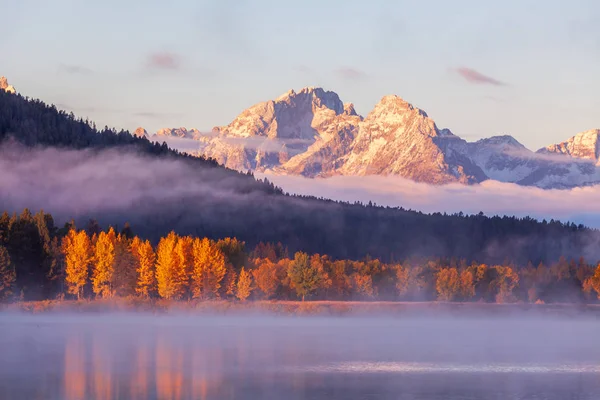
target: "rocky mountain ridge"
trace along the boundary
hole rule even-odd
[[[228,125],[214,128],[209,134],[183,128],[161,130],[153,137],[155,141],[165,136],[193,139],[198,141],[198,154],[213,158],[228,167],[239,170],[270,171],[281,174],[301,175],[307,177],[325,177],[337,175],[395,175],[416,181],[434,184],[458,183],[471,184],[490,179],[545,188],[563,188],[600,183],[600,169],[596,167],[600,161],[600,130],[592,130],[580,133],[562,143],[555,144],[534,152],[528,149],[511,136],[496,136],[469,143],[447,129],[440,129],[426,112],[395,95],[384,96],[365,118],[357,114],[352,103],[344,103],[336,93],[319,88],[309,87],[297,91],[291,90],[274,100],[259,103],[242,112]]]

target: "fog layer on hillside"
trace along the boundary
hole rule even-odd
[[[370,201],[378,205],[394,207],[398,206],[428,213],[438,212],[475,214],[481,212],[487,215],[503,215],[530,216],[540,219],[557,219],[579,223],[594,227],[600,227],[600,185],[569,189],[544,189],[490,180],[474,185],[465,185],[457,183],[438,186],[416,182],[395,176],[340,176],[311,179],[298,176],[267,174],[257,174],[257,176],[266,177],[287,192],[291,193],[315,196],[350,202],[360,201],[366,204]]]

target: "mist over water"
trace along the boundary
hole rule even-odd
[[[600,325],[592,318],[556,318],[524,316],[487,318],[461,317],[357,317],[209,316],[120,314],[36,315],[0,314],[0,399],[397,399],[597,399],[600,395],[600,347],[596,346]]]

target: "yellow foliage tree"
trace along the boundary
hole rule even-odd
[[[409,270],[405,267],[401,265],[396,265],[396,287],[398,294],[401,298],[406,296],[409,292],[410,288],[410,275]]]
[[[442,301],[452,301],[456,299],[461,293],[461,285],[460,278],[458,272],[456,268],[443,268],[437,273],[436,280],[436,290],[438,294],[438,299]]]
[[[461,272],[460,277],[460,289],[462,300],[468,300],[472,299],[475,295],[475,287],[473,273],[467,269],[466,269]]]
[[[143,241],[136,236],[131,243],[130,250],[136,262],[137,282],[136,289],[136,293],[144,298],[148,298],[155,291],[156,287],[155,270],[156,256],[149,240]]]
[[[229,263],[226,267],[227,271],[222,285],[221,292],[224,296],[235,296],[237,283],[238,275],[232,265]]]
[[[62,249],[65,261],[65,279],[68,289],[68,293],[76,295],[80,299],[83,295],[83,289],[87,281],[89,274],[89,268],[93,258],[93,250],[89,236],[83,231],[77,232],[72,228],[62,240]]]
[[[225,257],[222,251],[212,242],[206,238],[201,239],[197,238],[193,241],[192,250],[193,256],[192,285],[192,296],[195,298],[201,298],[218,297],[222,281],[227,271],[226,268]]]
[[[94,265],[92,275],[92,285],[93,291],[97,296],[105,298],[112,297],[114,293],[113,288],[113,284],[115,269],[115,253],[116,235],[114,229],[111,227],[108,233],[100,232],[95,242],[94,251]]]
[[[194,263],[193,258],[193,239],[187,235],[179,238],[175,247],[175,254],[176,260],[174,274],[174,278],[177,286],[181,294],[179,298],[185,297],[189,297],[191,277]]]
[[[177,268],[178,264],[177,255],[175,251],[178,240],[178,236],[174,232],[170,232],[167,237],[161,238],[156,250],[156,276],[158,293],[162,298],[169,299],[178,299],[183,297],[183,289],[177,276]]]
[[[236,297],[242,301],[245,301],[250,295],[252,291],[252,279],[251,274],[245,271],[245,268],[242,267],[242,269],[240,272],[238,281],[236,287]]]

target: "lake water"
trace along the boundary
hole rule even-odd
[[[600,322],[591,319],[505,318],[369,318],[267,317],[263,316],[241,317],[158,316],[122,314],[39,315],[35,316],[0,314],[0,399],[174,399],[411,399],[477,400],[484,399],[600,399]]]

